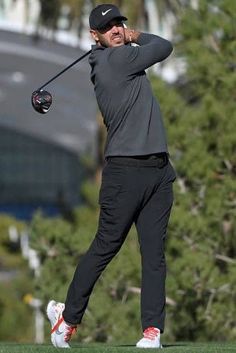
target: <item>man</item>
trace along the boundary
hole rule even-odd
[[[167,227],[173,200],[172,184],[175,178],[175,173],[168,159],[167,143],[159,105],[152,93],[151,87],[144,70],[168,57],[172,50],[171,44],[166,40],[157,36],[140,32],[126,28],[122,22],[128,19],[121,15],[117,7],[110,4],[102,4],[93,9],[89,19],[92,36],[96,43],[92,48],[90,59],[91,71],[91,79],[93,83],[98,104],[107,128],[107,139],[105,149],[105,162],[99,199],[100,207],[100,215],[97,233],[89,249],[77,267],[68,291],[65,304],[50,301],[47,308],[47,313],[52,325],[51,338],[55,347],[69,347],[68,343],[77,326],[81,322],[93,288],[100,275],[107,265],[118,252],[122,245],[132,224],[135,223],[137,229],[142,261],[141,308],[141,316],[143,336],[136,346],[142,348],[161,348],[160,335],[164,330],[165,306],[165,282],[166,270],[164,248]],[[130,43],[137,43],[136,47]]]

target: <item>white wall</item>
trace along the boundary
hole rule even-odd
[[[40,8],[38,0],[0,0],[0,28],[16,31],[28,33],[32,32],[33,29],[38,17]],[[26,3],[29,3],[27,8]]]

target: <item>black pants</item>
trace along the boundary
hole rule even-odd
[[[68,323],[79,324],[85,312],[93,287],[104,269],[120,249],[133,223],[136,225],[140,247],[142,263],[141,306],[141,317],[143,329],[152,326],[158,327],[163,333],[165,314],[165,286],[166,268],[164,248],[167,227],[173,200],[172,184],[175,179],[175,173],[165,154],[153,159],[112,157],[108,160],[103,170],[99,201],[101,207],[97,233],[90,247],[78,265],[68,290],[63,317]]]

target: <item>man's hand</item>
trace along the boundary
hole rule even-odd
[[[128,28],[124,28],[125,32],[125,43],[137,43],[138,38],[141,32]]]

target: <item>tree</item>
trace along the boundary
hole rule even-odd
[[[186,72],[177,84],[176,90],[169,88],[169,94],[160,97],[161,87],[160,81],[156,83],[158,92],[168,125],[171,157],[176,168],[178,177],[175,187],[175,204],[169,233],[168,252],[169,273],[168,282],[168,294],[175,299],[176,305],[170,308],[168,332],[178,339],[225,339],[235,339],[236,332],[233,328],[235,324],[236,310],[234,304],[236,298],[235,281],[236,261],[235,221],[236,187],[235,181],[236,167],[236,136],[234,127],[236,122],[234,89],[236,85],[235,56],[235,22],[236,6],[234,2],[226,1],[213,1],[200,0],[197,7],[186,6],[179,19],[179,24],[176,30],[179,39],[176,46],[176,54],[184,59],[186,64]],[[173,324],[177,321],[178,325]]]
[[[41,8],[40,16],[41,22],[42,25],[49,28],[53,30],[57,29],[57,23],[60,12],[61,4],[59,3],[58,5],[58,0],[49,0],[51,1],[43,0],[39,0]]]
[[[22,257],[20,249],[20,239],[16,236],[26,228],[26,224],[17,220],[12,217],[2,214],[0,217],[0,282],[1,286],[0,297],[0,339],[3,341],[28,342],[32,342],[33,338],[33,313],[31,308],[24,302],[24,298],[27,294],[32,293],[33,289],[32,277],[26,262]],[[13,236],[11,240],[9,237],[9,229],[12,229]]]

